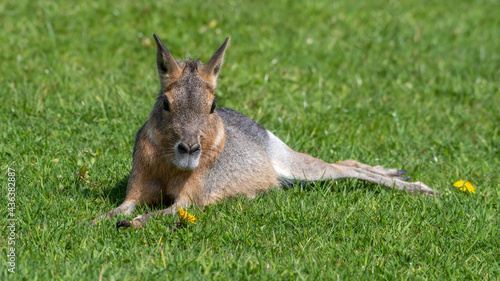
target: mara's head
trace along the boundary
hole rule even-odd
[[[161,88],[157,101],[150,117],[151,129],[149,130],[150,138],[160,146],[167,160],[181,170],[192,170],[198,167],[203,160],[213,158],[224,142],[224,131],[222,122],[216,111],[215,89],[218,75],[222,65],[229,37],[204,66],[199,60],[176,61],[168,50],[158,37],[154,35],[157,46],[157,65]]]

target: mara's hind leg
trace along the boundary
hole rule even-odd
[[[439,195],[439,192],[432,189],[425,184],[419,181],[415,182],[407,182],[411,178],[402,176],[407,172],[406,170],[390,169],[379,166],[372,166],[355,161],[351,159],[346,161],[333,164],[327,164],[333,169],[339,169],[350,175],[349,178],[356,178],[379,184],[399,190],[405,190],[410,193],[418,192],[422,194]],[[347,166],[344,162],[348,162]]]
[[[351,159],[343,161],[337,162],[334,164],[345,166],[358,168],[365,169],[374,173],[379,174],[383,176],[387,176],[400,179],[400,180],[407,181],[411,179],[412,178],[408,176],[406,177],[402,176],[408,172],[406,170],[392,169],[386,168],[379,165],[375,166],[372,166],[358,162],[352,159]]]
[[[291,149],[269,131],[270,140],[269,147],[269,151],[274,167],[280,178],[287,180],[299,180],[306,181],[329,180],[343,178],[352,178],[359,179],[399,190],[405,190],[410,193],[418,192],[424,194],[438,195],[439,193],[430,188],[422,182],[407,182],[403,175],[407,171],[395,169],[388,169],[381,166],[372,166],[351,160],[330,164],[306,154],[296,152]]]

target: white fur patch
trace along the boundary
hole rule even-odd
[[[267,151],[271,159],[272,164],[275,171],[280,178],[284,178],[289,179],[293,178],[293,175],[288,167],[289,163],[289,154],[291,149],[283,142],[271,132],[267,131],[269,138],[269,145],[268,143]]]
[[[275,162],[272,162],[272,165],[275,171],[279,178],[287,179],[291,179],[294,178],[292,174],[287,168],[280,165]]]

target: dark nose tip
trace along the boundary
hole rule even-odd
[[[201,148],[200,144],[195,144],[191,146],[188,145],[184,143],[179,143],[178,147],[177,148],[178,152],[182,154],[193,154],[198,152],[202,149]]]

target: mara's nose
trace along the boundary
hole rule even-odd
[[[201,149],[201,148],[200,144],[197,143],[191,146],[187,144],[181,142],[177,147],[178,152],[181,154],[192,154],[199,153]]]

